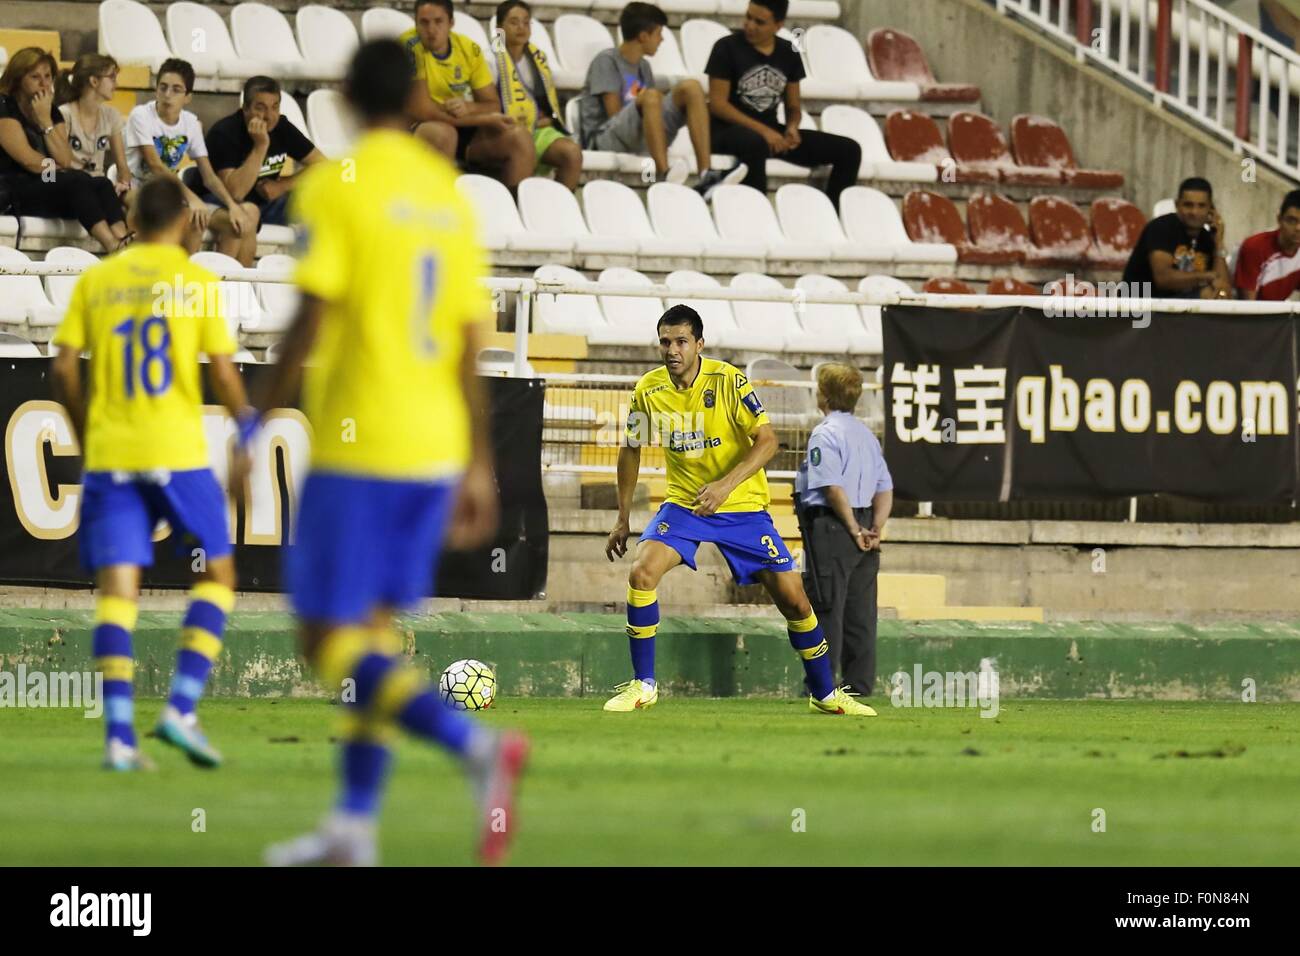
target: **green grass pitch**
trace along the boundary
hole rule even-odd
[[[534,757],[520,807],[515,864],[929,865],[933,864],[1234,865],[1293,864],[1300,855],[1300,821],[1294,810],[1300,783],[1300,704],[1004,700],[996,721],[962,709],[896,709],[876,701],[881,717],[861,721],[811,715],[802,701],[668,698],[644,714],[607,715],[593,699],[502,699],[478,720],[525,728],[535,740]],[[321,700],[219,700],[200,705],[207,731],[228,762],[214,773],[192,768],[180,754],[149,738],[143,744],[160,766],[156,774],[113,775],[99,769],[102,725],[69,710],[9,710],[0,715],[0,864],[129,865],[258,864],[263,845],[311,828],[334,796],[334,707]],[[453,761],[430,747],[404,739],[399,745],[383,816],[382,861],[391,864],[464,865],[471,861],[472,802]],[[145,699],[137,704],[137,727],[150,727],[163,702]],[[1094,832],[1097,809],[1105,812],[1105,832]],[[207,829],[195,833],[196,809]]]

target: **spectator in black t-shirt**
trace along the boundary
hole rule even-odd
[[[1180,183],[1174,212],[1149,221],[1144,228],[1124,270],[1123,280],[1132,296],[1144,296],[1143,284],[1150,284],[1152,296],[1164,298],[1231,298],[1231,286],[1226,263],[1227,247],[1222,221],[1213,205],[1211,184],[1203,178],[1193,177]]]
[[[806,168],[830,163],[833,168],[825,191],[837,207],[840,193],[857,180],[861,158],[861,146],[850,138],[799,128],[801,113],[799,81],[806,75],[800,57],[789,40],[776,36],[787,14],[788,0],[751,0],[745,13],[744,28],[716,41],[705,69],[709,77],[709,106],[713,120],[711,138],[714,152],[734,155],[750,170],[743,184],[766,191],[766,161],[771,155]],[[785,104],[785,126],[777,120],[777,105]]]
[[[325,158],[308,138],[280,112],[282,89],[274,78],[255,75],[244,84],[241,109],[215,123],[206,134],[209,156],[214,170],[236,201],[253,203],[260,209],[260,224],[286,225],[289,195],[300,169]],[[290,157],[298,167],[292,176],[281,175]]]
[[[109,253],[122,245],[128,234],[122,205],[111,181],[73,168],[76,161],[68,139],[64,117],[54,106],[54,82],[59,68],[50,53],[37,48],[25,48],[14,53],[0,78],[0,174],[13,206],[12,215],[76,219]]]

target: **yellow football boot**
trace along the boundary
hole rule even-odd
[[[877,716],[876,710],[860,702],[845,692],[843,688],[837,688],[828,701],[820,701],[809,695],[809,707],[811,712],[833,715],[841,715],[866,717]]]
[[[608,712],[630,712],[640,709],[646,709],[655,705],[658,699],[658,692],[657,685],[647,685],[637,678],[621,684],[615,688],[618,693],[604,704],[604,710]]]

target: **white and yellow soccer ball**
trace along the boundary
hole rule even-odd
[[[445,669],[440,678],[439,687],[444,701],[455,710],[486,710],[493,703],[496,693],[496,678],[492,668],[478,660],[466,659],[454,662]]]

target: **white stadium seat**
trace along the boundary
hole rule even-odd
[[[784,235],[772,207],[765,194],[751,187],[738,184],[716,186],[710,198],[718,233],[725,239],[736,241],[758,241],[763,242],[767,259],[782,259],[821,261],[830,257],[832,251],[828,242],[795,242]]]
[[[336,90],[318,88],[310,93],[307,100],[307,113],[310,138],[324,156],[335,158],[346,154],[357,134],[357,126],[351,110],[342,94]]]
[[[565,186],[553,180],[539,177],[528,177],[518,187],[518,205],[524,224],[530,231],[552,235],[557,234],[573,240],[575,251],[580,254],[635,256],[639,245],[635,240],[619,237],[593,235],[586,224],[576,198]]]
[[[864,294],[892,294],[896,293],[911,294],[914,290],[903,281],[892,276],[872,275],[861,280],[857,291]],[[881,315],[881,307],[877,305],[864,305],[859,308],[868,336],[881,342],[880,352],[883,353],[883,335]]]
[[[320,79],[340,80],[344,77],[348,66],[359,45],[359,38],[351,19],[340,11],[317,4],[307,4],[298,9],[295,18],[298,41],[303,56],[310,65],[312,74]]]
[[[662,301],[656,297],[600,296],[600,306],[608,327],[594,330],[588,336],[588,341],[593,344],[639,345],[648,346],[656,342],[656,323],[665,310]],[[653,286],[653,282],[639,271],[622,267],[611,267],[602,271],[598,278],[598,284],[645,286]]]
[[[858,307],[851,304],[837,304],[804,302],[797,312],[802,326],[809,334],[833,338],[842,343],[840,349],[855,354],[880,354],[880,342],[869,336],[864,326]],[[796,288],[803,290],[810,295],[823,294],[849,293],[848,287],[838,279],[819,274],[807,274],[796,280]]]
[[[620,154],[616,152],[583,149],[583,170],[589,172],[613,172],[618,170],[620,165]],[[580,97],[576,96],[570,98],[564,109],[565,113],[565,124],[576,142],[582,143],[580,112]]]
[[[915,243],[907,234],[898,210],[891,198],[878,190],[862,186],[847,188],[840,196],[840,220],[848,237],[853,241],[883,243],[891,247],[895,262],[955,264],[957,260],[957,248],[947,243]]]
[[[573,239],[554,234],[548,235],[527,231],[521,219],[514,200],[505,186],[499,180],[476,174],[463,174],[456,178],[456,188],[468,199],[475,209],[484,244],[488,250],[548,253],[571,253],[574,243]]]
[[[875,239],[867,241],[852,241],[845,235],[830,199],[822,190],[803,184],[788,184],[780,187],[776,195],[776,208],[782,232],[792,241],[813,243],[818,241],[830,246],[831,258],[837,261],[861,261],[888,262],[893,260],[893,250],[890,244]]]
[[[596,296],[567,294],[558,295],[540,294],[535,297],[532,319],[534,332],[586,335],[606,329],[607,325]],[[583,285],[592,285],[581,273],[563,266],[547,265],[534,270],[534,278],[539,281],[552,281]]]
[[[482,24],[474,18],[460,11],[456,11],[454,15],[452,31],[461,35],[471,40],[479,46],[495,79],[497,69],[494,50],[491,45],[490,39]]]
[[[829,337],[814,335],[805,331],[799,323],[792,301],[737,301],[732,303],[733,313],[742,332],[760,332],[781,337],[787,350],[805,352],[840,352],[839,341]],[[790,293],[778,280],[766,275],[755,273],[739,273],[731,279],[730,288],[738,290]]]
[[[810,177],[812,172],[811,168],[797,165],[778,158],[771,158],[766,161],[766,172],[769,177],[781,178],[806,179]],[[801,110],[800,121],[800,129],[817,129],[816,123],[808,110],[805,108]],[[783,126],[785,121],[784,103],[779,103],[777,107],[778,120]]]
[[[628,186],[609,180],[594,180],[584,185],[582,191],[583,204],[590,229],[595,235],[625,238],[635,242],[639,256],[676,257],[696,258],[704,253],[704,244],[699,238],[663,237],[656,234],[638,195]]]
[[[808,19],[820,19],[837,20],[841,12],[840,4],[834,0],[790,0],[787,18]]]
[[[766,251],[765,243],[749,240],[725,240],[720,237],[703,198],[693,189],[677,184],[661,182],[650,186],[647,195],[650,220],[657,235],[670,239],[692,240],[704,243],[703,254],[707,257],[750,259],[763,259]]]
[[[261,3],[243,2],[233,8],[230,15],[232,40],[239,57],[270,63],[277,79],[296,78],[315,75],[312,67],[303,59],[288,21],[280,11]]]
[[[609,30],[595,19],[582,14],[563,14],[555,19],[553,37],[561,66],[568,80],[577,76],[577,88],[581,87],[590,63],[599,52],[615,45]]]
[[[29,323],[34,326],[55,326],[61,320],[63,310],[52,305],[38,276],[32,275],[0,275],[0,323],[18,324]],[[13,247],[0,247],[0,263],[9,266],[25,266],[31,263],[30,257]]]
[[[707,79],[700,70],[700,75],[693,75],[686,65],[674,33],[670,28],[664,27],[662,34],[662,42],[656,54],[648,59],[656,79],[665,81],[670,87],[683,79],[693,78],[700,82],[707,93]]]
[[[807,375],[786,361],[774,358],[757,358],[748,363],[745,370],[747,378],[753,383],[774,425],[778,427],[790,427],[805,428],[814,425],[819,418],[816,408],[815,392],[806,386],[808,380]],[[792,382],[791,387],[763,384],[767,382]]]
[[[480,349],[476,357],[476,369],[478,374],[496,377],[511,377],[514,373],[516,354],[513,350],[489,347]],[[525,361],[523,370],[526,377],[535,377],[536,373],[531,364]]]
[[[1175,201],[1167,198],[1159,200],[1154,204],[1152,212],[1152,218],[1157,218],[1164,215],[1175,212],[1176,208]]]
[[[158,19],[148,7],[134,0],[103,0],[98,9],[98,52],[112,56],[121,64],[144,64],[155,70],[165,60],[172,56]]]
[[[818,24],[809,28],[804,35],[803,45],[810,74],[800,85],[802,95],[809,99],[848,99],[918,101],[921,94],[920,87],[914,83],[875,80],[870,71],[862,44],[853,34],[835,25]]]
[[[310,137],[309,128],[301,109],[291,93],[286,90],[282,90],[280,108],[282,119],[290,122],[305,136]]]
[[[372,7],[362,14],[361,31],[364,40],[368,42],[377,39],[395,39],[415,27],[415,21],[407,11],[381,7]]]
[[[238,330],[261,331],[268,322],[253,283],[244,281],[221,281],[218,286],[223,312],[232,336],[237,336]],[[191,261],[219,275],[244,268],[238,261],[231,257],[215,251],[202,251],[191,256]]]
[[[693,74],[703,74],[711,51],[716,42],[730,32],[726,27],[715,21],[704,19],[688,19],[681,25],[681,49],[687,69]]]
[[[822,131],[855,139],[863,149],[859,178],[915,182],[935,182],[938,178],[938,168],[932,163],[902,162],[892,160],[878,125],[872,116],[861,108],[833,103],[824,109],[820,117]]]
[[[80,275],[70,275],[58,276],[53,275],[45,277],[45,289],[49,300],[60,317],[65,312],[75,286],[80,279]],[[92,266],[101,261],[94,254],[82,248],[67,246],[61,246],[51,249],[46,253],[44,261],[50,264]]]
[[[247,329],[247,331],[268,332],[281,332],[287,330],[297,312],[300,298],[297,288],[293,283],[268,283],[257,283],[256,291],[262,307],[261,324],[257,329]],[[258,271],[272,273],[292,273],[297,264],[296,258],[283,254],[270,254],[260,258],[256,265]]]
[[[559,75],[560,69],[560,63],[550,36],[545,24],[539,20],[533,19],[531,23],[530,41],[543,53],[552,72],[552,77],[558,88],[574,88],[562,83]],[[495,14],[488,20],[488,38],[490,44],[497,28]],[[576,87],[580,89],[586,76],[576,76]]]
[[[704,323],[704,337],[707,342],[731,349],[757,351],[783,351],[785,346],[785,336],[752,329],[741,330],[736,322],[731,303],[718,299],[696,299],[689,297],[692,290],[721,288],[721,284],[713,277],[694,270],[680,270],[669,273],[664,283],[681,294],[681,298],[669,298],[665,304],[667,308],[680,303],[694,308],[700,315]]]
[[[189,61],[199,76],[245,79],[255,75],[267,75],[274,71],[273,63],[241,58],[236,52],[226,23],[216,11],[201,4],[183,0],[169,4],[166,14],[166,27],[168,40],[172,53]]]
[[[26,358],[31,357],[38,358],[43,356],[37,345],[15,334],[0,332],[0,358]]]

